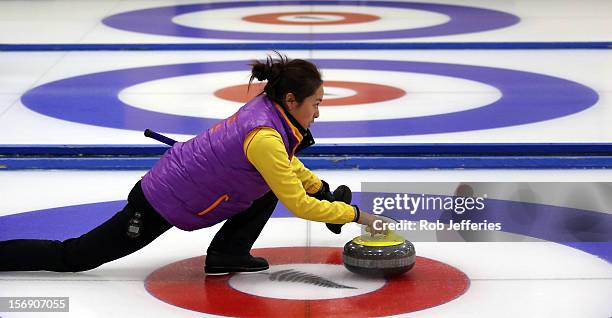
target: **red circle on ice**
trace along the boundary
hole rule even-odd
[[[346,97],[332,98],[328,96],[324,96],[321,106],[338,106],[362,104],[374,103],[387,101],[399,98],[407,94],[404,90],[390,86],[385,85],[359,82],[335,81],[324,81],[324,88],[334,88],[347,89],[355,92],[355,94]],[[245,103],[263,91],[265,83],[253,83],[249,89],[247,84],[228,87],[215,91],[214,95],[220,98],[240,103]]]
[[[386,281],[382,287],[372,292],[343,298],[307,300],[281,299],[252,295],[233,289],[229,283],[231,275],[217,276],[206,276],[203,272],[205,255],[176,262],[163,267],[150,274],[145,281],[146,290],[157,298],[167,303],[190,310],[216,315],[246,317],[293,317],[307,315],[311,317],[367,317],[393,315],[412,312],[429,308],[446,303],[462,295],[469,286],[469,278],[462,272],[444,263],[423,257],[417,257],[415,267],[406,274]],[[342,264],[342,249],[329,247],[278,247],[252,250],[253,255],[266,258],[271,265],[294,264]]]
[[[250,22],[281,25],[332,25],[347,24],[364,23],[379,20],[380,16],[365,14],[328,11],[313,12],[305,11],[301,11],[297,12],[290,12],[270,13],[246,16],[241,19]],[[294,18],[291,20],[287,18]]]

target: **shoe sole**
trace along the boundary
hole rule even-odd
[[[246,273],[259,272],[264,271],[269,269],[269,267],[252,268],[236,267],[205,267],[205,274],[210,275],[226,275],[232,273]]]

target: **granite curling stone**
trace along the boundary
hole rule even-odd
[[[393,235],[387,236],[382,239],[373,239],[366,234],[356,237],[345,244],[343,254],[343,262],[345,267],[352,272],[363,276],[388,278],[401,275],[409,271],[414,266],[416,258],[415,248],[412,243],[397,235]]]

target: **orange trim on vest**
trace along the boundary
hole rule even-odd
[[[286,115],[281,107],[276,103],[274,103],[274,105],[291,128],[293,134],[297,141],[296,145],[294,146],[292,150],[291,157],[294,155],[296,150],[303,138],[300,133],[298,128],[294,126]]]
[[[225,194],[220,197],[210,206],[206,209],[202,211],[197,214],[199,216],[201,216],[213,210],[214,209],[224,201],[228,201],[230,198],[228,194]]]

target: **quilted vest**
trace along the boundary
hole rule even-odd
[[[275,129],[281,136],[290,161],[299,143],[288,119],[282,109],[271,101],[264,95],[260,95],[239,109],[235,114],[188,141],[175,143],[146,174],[141,181],[143,191],[150,204],[171,224],[181,229],[190,231],[211,226],[229,218],[247,209],[252,203],[270,190],[263,178],[255,168],[247,159],[243,149],[243,143],[250,132],[257,127],[269,127]]]

